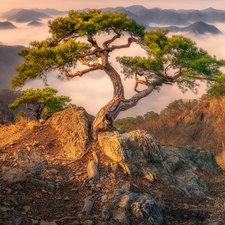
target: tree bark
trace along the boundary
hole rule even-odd
[[[153,84],[150,86],[145,90],[140,92],[129,99],[126,99],[116,96],[105,106],[99,111],[95,118],[95,119],[92,124],[91,130],[91,134],[92,138],[96,140],[98,135],[98,133],[103,132],[116,130],[115,126],[114,128],[113,126],[113,122],[117,117],[121,111],[124,111],[133,107],[137,104],[139,100],[145,97],[151,93],[154,89],[156,85],[157,84]]]
[[[149,84],[148,88],[144,90],[139,92],[131,98],[129,99],[125,99],[124,94],[124,90],[121,79],[120,75],[117,72],[111,65],[108,61],[109,53],[108,51],[102,51],[104,52],[100,53],[102,61],[103,69],[110,78],[113,85],[114,92],[113,95],[113,99],[105,106],[99,111],[94,120],[91,129],[91,135],[94,140],[96,140],[98,135],[98,133],[103,132],[117,130],[115,129],[117,128],[113,127],[113,122],[117,117],[121,111],[124,111],[130,108],[131,108],[137,104],[139,100],[148,95],[152,92],[157,85],[161,85],[161,83],[157,82],[150,84]]]

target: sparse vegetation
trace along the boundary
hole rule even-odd
[[[196,93],[198,86],[198,81],[203,80],[211,82],[215,82],[217,78],[221,76],[220,67],[225,65],[225,60],[217,60],[215,56],[210,56],[205,50],[197,48],[195,43],[188,38],[177,35],[170,37],[167,36],[168,30],[145,31],[145,27],[139,24],[133,19],[127,17],[126,14],[114,12],[102,12],[96,9],[85,12],[71,11],[67,17],[61,17],[49,22],[49,26],[52,37],[42,41],[34,41],[30,43],[30,46],[22,50],[19,54],[24,57],[25,62],[17,67],[18,75],[13,77],[11,82],[13,89],[22,87],[27,79],[34,79],[39,77],[45,80],[47,73],[53,70],[59,70],[61,79],[64,75],[68,78],[80,77],[93,71],[102,70],[107,74],[112,82],[114,91],[112,100],[100,110],[92,124],[91,135],[96,140],[99,132],[113,130],[113,122],[121,112],[133,107],[143,98],[149,95],[155,90],[159,91],[161,86],[166,85],[172,85],[176,83],[183,92],[190,90]],[[136,56],[134,57],[125,56],[116,58],[123,68],[122,71],[126,78],[134,78],[134,88],[137,93],[129,99],[125,99],[124,88],[122,83],[120,74],[113,68],[109,60],[109,55],[118,49],[130,48],[131,44],[138,44],[147,52],[145,57]],[[118,45],[113,45],[115,41],[123,36],[127,36],[126,43]],[[84,66],[81,71],[71,72],[79,62]],[[100,45],[98,35],[103,35],[106,39]],[[139,85],[145,86],[145,90],[140,90]],[[87,42],[80,42],[85,38]]]
[[[27,131],[33,129],[34,126],[38,124],[36,121],[31,121],[28,119],[23,117],[22,116],[18,122],[14,124],[10,124],[9,126],[4,126],[0,127],[0,147],[10,143],[12,143],[16,140],[20,139]]]
[[[15,122],[21,121],[19,120],[25,116],[25,113],[22,111],[20,111],[14,119]]]
[[[10,110],[13,110],[17,108],[21,105],[25,105],[27,109],[31,111],[31,114],[36,118],[34,119],[38,120],[42,118],[45,118],[45,120],[52,116],[53,113],[63,110],[70,107],[76,106],[70,103],[68,103],[72,100],[68,97],[64,96],[54,96],[59,92],[55,89],[47,87],[47,88],[35,90],[31,88],[21,92],[21,97],[17,98],[13,103],[8,106]],[[18,114],[16,118],[17,120],[21,115],[21,111],[19,116]]]
[[[207,93],[210,97],[215,98],[215,97],[224,96],[225,94],[225,75],[221,75],[223,76],[218,77],[217,82],[209,89],[208,89]]]

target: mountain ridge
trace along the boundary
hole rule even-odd
[[[40,18],[52,18],[52,17],[43,13],[34,11],[35,10],[28,10],[24,9],[22,10],[17,13],[13,15],[6,19],[9,21],[14,21],[19,23],[28,22],[35,20],[40,20]]]

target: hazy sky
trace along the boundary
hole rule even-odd
[[[163,8],[171,8],[178,9],[182,8],[187,9],[203,9],[209,7],[225,10],[225,2],[218,0],[211,1],[207,0],[201,0],[197,1],[191,0],[185,2],[178,0],[169,1],[163,0],[139,0],[138,2],[133,0],[114,1],[102,0],[95,1],[87,0],[83,1],[71,0],[65,0],[61,1],[57,0],[40,0],[36,1],[26,0],[7,0],[7,2],[0,0],[1,4],[0,12],[4,12],[16,8],[54,8],[60,10],[83,9],[89,7],[99,8],[104,7],[128,6],[136,4],[142,5],[148,8],[158,7]],[[88,112],[94,115],[106,104],[112,99],[112,85],[108,76],[101,72],[96,71],[90,74],[75,78],[69,81],[61,81],[56,78],[55,73],[49,75],[48,80],[49,86],[58,90],[58,95],[66,95],[71,97],[74,104],[85,107]],[[195,95],[190,92],[184,95],[176,86],[163,86],[160,92],[155,92],[140,101],[135,107],[120,114],[120,117],[142,115],[148,111],[155,111],[159,112],[164,108],[172,101],[176,99],[189,99],[198,98],[207,91],[204,84],[199,90],[199,94]],[[5,31],[0,31],[0,42],[7,45],[28,45],[29,41],[45,39],[49,34],[47,24],[47,20],[40,21],[46,25],[42,27],[30,27],[28,28],[26,23],[13,23],[19,28]],[[197,42],[198,46],[208,50],[209,53],[217,56],[217,58],[225,58],[225,24],[214,24],[224,33],[217,36],[210,35],[195,37],[191,37]],[[112,54],[110,59],[113,65],[118,72],[121,71],[120,65],[115,62],[115,55],[144,55],[143,49],[136,45],[134,43],[129,50],[119,50],[113,54]],[[128,98],[136,94],[133,90],[134,86],[134,80],[124,80],[122,75],[122,79],[124,84],[126,97]],[[32,88],[42,88],[44,87],[41,80],[36,80],[27,82],[23,89]]]
[[[0,12],[4,12],[13,8],[28,8],[26,9],[33,8],[54,8],[60,10],[65,10],[89,8],[115,7],[118,6],[142,5],[147,8],[151,8],[156,7],[171,9],[169,8],[179,9],[183,8],[187,9],[191,9],[193,8],[198,9],[202,9],[206,8],[211,7],[219,9],[225,9],[225,4],[224,0],[190,0],[186,1],[180,0],[138,0],[140,1],[134,0],[116,0],[112,1],[106,0],[66,0],[40,0],[36,1],[26,0],[0,0],[1,5]]]

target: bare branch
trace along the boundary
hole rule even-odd
[[[203,77],[191,76],[187,76],[190,78],[201,80],[215,81],[217,80],[214,78]]]
[[[128,39],[128,43],[124,45],[120,45],[116,46],[114,45],[108,49],[108,50],[112,51],[116,49],[126,48],[130,47],[131,43],[133,43],[135,41],[134,38],[130,37]]]
[[[122,37],[121,36],[119,33],[115,33],[117,34],[111,39],[106,41],[102,44],[105,49],[109,47],[107,46],[118,38]],[[114,32],[115,32],[115,31],[114,30]]]
[[[135,79],[136,81],[135,85],[134,90],[139,93],[140,91],[137,90],[138,84],[142,84],[148,86],[148,88],[151,84],[150,81],[149,83],[146,77],[145,78],[146,81],[140,80],[138,79],[137,75],[142,76],[143,76],[143,72],[141,71],[136,71],[135,74]]]
[[[71,77],[81,76],[89,72],[94,71],[99,69],[103,69],[102,68],[96,67],[91,67],[91,68],[76,72],[77,73],[70,74],[67,69],[62,68],[58,67],[57,67],[60,71],[65,73],[67,77],[73,78]]]
[[[86,62],[81,58],[78,59],[82,62],[82,64],[87,66],[90,67],[98,67],[99,69],[102,68],[103,70],[103,66],[102,65],[98,63],[90,64]]]
[[[163,78],[165,78],[165,74],[164,76],[163,74],[151,69],[148,69],[148,71],[154,74]]]
[[[182,66],[180,66],[178,71],[176,72],[174,77],[172,78],[177,78],[181,76],[182,70],[184,67]]]
[[[90,42],[92,46],[99,49],[100,48],[95,40],[91,37],[89,39],[88,37],[88,42]]]
[[[27,109],[29,109],[31,111],[36,112],[36,110],[34,110],[30,108],[29,108],[27,103],[25,103]]]

